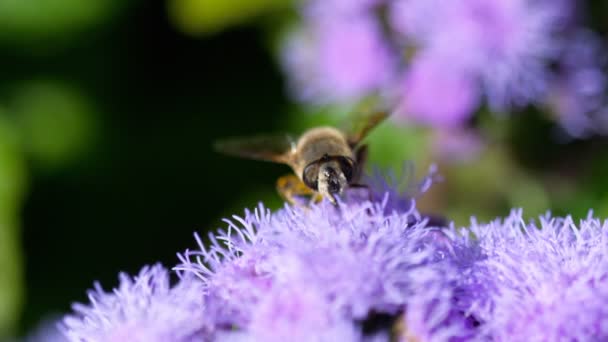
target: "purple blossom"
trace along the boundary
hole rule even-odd
[[[605,97],[607,84],[607,79],[602,69],[606,63],[606,55],[603,51],[603,45],[598,37],[593,32],[580,29],[569,36],[558,60],[559,70],[553,77],[547,100],[549,106],[569,135],[573,137],[584,137],[590,134],[608,132],[608,123],[603,116],[602,110],[607,105]]]
[[[408,196],[412,189],[423,193],[436,177],[433,171],[417,186],[408,182],[391,186],[391,181],[375,182],[366,197],[348,193],[337,208],[326,201],[306,208],[287,206],[273,213],[262,206],[226,221],[227,228],[209,236],[207,245],[196,235],[199,248],[179,255],[181,263],[175,267],[180,279],[176,286],[170,286],[168,272],[159,265],[143,269],[136,278],[121,274],[119,287],[110,293],[104,292],[98,284],[89,293],[90,305],[75,304],[74,313],[64,318],[61,328],[71,341],[183,341],[206,340],[247,341],[281,341],[287,339],[295,341],[388,341],[392,327],[392,320],[378,330],[364,332],[362,325],[376,313],[407,323],[409,335],[445,341],[472,335],[463,315],[453,305],[454,296],[453,285],[457,277],[449,260],[449,239],[437,228],[429,228],[425,219],[416,211],[413,199]]]
[[[410,304],[415,307],[408,316],[409,321],[418,319],[415,334],[434,337],[440,341],[469,334],[463,316],[452,308],[452,284],[456,274],[447,268],[446,239],[439,230],[426,227],[426,222],[416,210],[412,199],[389,200],[404,191],[394,187],[382,197],[377,195],[389,182],[379,182],[372,186],[370,200],[348,195],[338,209],[326,201],[308,208],[287,206],[273,214],[262,206],[253,211],[227,221],[228,228],[210,237],[210,247],[206,247],[198,236],[199,250],[189,251],[179,256],[183,263],[175,268],[180,271],[197,275],[205,285],[206,305],[216,336],[230,340],[283,340],[288,337],[297,341],[361,340],[371,338],[363,335],[358,322],[364,321],[373,313],[382,313],[396,317],[407,311]],[[432,174],[417,186],[418,191],[425,191],[436,175]]]
[[[399,106],[396,110],[400,116],[411,118],[416,122],[437,127],[449,127],[458,126],[472,115],[479,102],[479,90],[474,78],[464,69],[460,69],[446,57],[421,54],[415,57],[405,75],[401,92],[401,101]]]
[[[487,103],[493,112],[507,113],[531,105],[542,105],[550,98],[562,125],[574,136],[607,119],[590,120],[588,107],[604,94],[604,72],[584,56],[571,51],[566,73],[558,73],[553,67],[573,45],[579,51],[593,49],[596,44],[580,35],[565,39],[572,32],[583,31],[581,23],[573,19],[580,10],[580,3],[570,0],[328,0],[306,0],[301,7],[301,23],[285,41],[281,55],[291,90],[300,101],[315,104],[341,104],[352,105],[371,95],[377,95],[401,117],[441,128],[463,126],[482,104]],[[598,106],[592,112],[597,117],[602,112]]]
[[[302,340],[308,340],[318,334],[332,336],[337,333],[357,336],[352,322],[365,319],[371,311],[398,314],[411,301],[434,286],[440,294],[449,293],[449,271],[444,269],[446,253],[440,253],[433,229],[424,229],[425,221],[412,221],[413,207],[407,212],[385,214],[387,201],[377,203],[367,202],[344,205],[339,210],[326,202],[308,209],[286,207],[273,215],[262,207],[252,213],[247,213],[243,219],[235,218],[239,225],[230,222],[228,230],[214,240],[212,247],[186,253],[178,270],[196,274],[206,283],[208,296],[220,307],[233,308],[234,312],[216,325],[237,326],[249,335],[262,337],[270,331],[300,332]],[[433,297],[425,304],[435,306],[440,301],[449,307],[450,300],[448,296]],[[235,268],[241,269],[243,257],[250,272],[233,273]],[[225,273],[232,275],[228,278],[216,277]],[[226,288],[230,288],[230,295],[222,295]],[[233,284],[245,284],[236,289]],[[462,331],[452,330],[453,335]],[[277,327],[279,315],[281,324]]]
[[[509,217],[486,224],[478,224],[474,220],[470,228],[459,232],[455,237],[455,262],[464,274],[459,278],[462,309],[481,321],[480,334],[496,341],[599,341],[608,339],[608,221],[601,221],[590,216],[576,224],[571,217],[557,218],[547,215],[540,218],[539,223],[524,223],[521,210],[512,212]]]
[[[199,247],[179,255],[181,263],[175,267],[180,281],[170,287],[168,271],[158,265],[144,268],[136,278],[121,274],[119,287],[109,294],[97,284],[89,294],[90,305],[75,304],[73,313],[62,320],[61,329],[71,341],[181,341],[210,340],[233,341],[386,341],[390,339],[432,341],[509,340],[602,340],[608,337],[608,223],[589,217],[576,226],[571,218],[541,217],[539,226],[524,223],[521,211],[515,211],[506,219],[483,224],[473,221],[471,227],[461,229],[432,227],[416,209],[412,191],[424,192],[436,177],[432,168],[430,175],[415,186],[409,181],[399,185],[393,179],[371,182],[369,196],[347,193],[337,207],[326,201],[306,207],[291,206],[272,212],[263,206],[226,221],[226,228],[210,236],[207,244],[195,234]],[[363,327],[377,316],[385,319],[378,329]]]
[[[413,41],[421,52],[429,58],[436,55],[441,56],[444,63],[458,75],[465,74],[469,78],[479,81],[481,87],[477,90],[486,96],[491,106],[496,109],[504,109],[514,105],[524,105],[537,100],[545,91],[549,76],[548,64],[554,56],[559,46],[555,35],[560,28],[564,18],[563,7],[554,1],[508,0],[470,0],[456,1],[401,0],[393,2],[391,18],[393,25],[409,40]],[[432,98],[434,92],[426,94]],[[448,77],[452,77],[446,69]]]
[[[151,267],[144,267],[135,278],[121,272],[119,286],[111,292],[105,292],[97,282],[94,289],[88,292],[89,305],[73,304],[74,313],[65,317],[60,327],[69,341],[105,341],[111,342],[126,341],[142,342],[181,341],[197,341],[204,337],[208,329],[202,303],[203,295],[202,283],[193,277],[183,276],[175,287],[170,287],[169,272],[158,264]]]
[[[317,8],[310,6],[309,11],[315,14],[305,18],[306,25],[290,34],[282,51],[282,60],[285,69],[290,76],[291,88],[297,98],[303,101],[317,103],[329,103],[334,102],[345,103],[354,102],[368,95],[382,91],[394,75],[395,58],[390,47],[383,38],[380,25],[370,13],[354,9],[350,6],[344,6],[348,2],[332,0],[323,2],[323,7]],[[332,12],[332,8],[337,12],[347,12],[342,15]],[[370,1],[356,2],[370,5]]]
[[[244,333],[237,333],[234,339],[248,341],[330,341],[356,341],[362,339],[362,334],[353,321],[345,318],[330,310],[324,297],[324,293],[313,287],[303,286],[298,282],[284,282],[275,285],[270,294],[262,297],[259,303],[252,312],[252,320]],[[230,337],[231,333],[225,333],[223,337]]]

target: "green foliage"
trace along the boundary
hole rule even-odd
[[[26,182],[26,171],[15,128],[7,120],[6,114],[0,109],[0,275],[0,323],[0,339],[7,336],[14,331],[21,310],[23,299],[23,287],[22,258],[20,244],[19,215]]]
[[[62,39],[95,27],[111,16],[122,1],[118,0],[1,0],[0,4],[0,40],[22,43],[33,42],[40,44],[48,43],[47,39]]]
[[[286,7],[290,5],[292,1],[286,0],[176,0],[168,0],[169,12],[174,24],[184,32],[194,35],[217,32],[227,28],[230,26],[242,23],[255,17],[270,11]]]
[[[93,142],[96,131],[95,113],[92,105],[80,91],[66,84],[55,81],[30,81],[14,87],[11,105],[11,109],[22,135],[23,143],[27,152],[38,165],[44,168],[55,168],[63,166],[82,155]]]

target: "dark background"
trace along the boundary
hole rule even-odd
[[[214,153],[211,147],[214,140],[220,137],[276,130],[278,120],[287,106],[281,77],[270,52],[261,43],[260,31],[255,26],[243,26],[203,39],[189,37],[177,31],[168,21],[164,2],[142,2],[135,4],[101,30],[84,35],[64,49],[33,55],[22,54],[12,49],[2,51],[2,85],[40,77],[57,77],[68,80],[94,99],[100,125],[95,143],[83,156],[66,167],[51,171],[32,165],[29,188],[22,213],[27,295],[21,329],[26,330],[47,313],[68,311],[72,300],[85,301],[85,291],[97,279],[108,289],[116,284],[118,271],[136,272],[145,264],[161,262],[168,267],[177,263],[176,252],[196,246],[192,233],[219,226],[221,217],[242,206],[238,198],[239,193],[254,191],[266,184],[272,189],[277,176],[286,169],[266,163],[246,164]]]

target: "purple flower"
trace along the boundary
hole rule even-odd
[[[389,44],[384,40],[380,25],[370,13],[360,10],[372,1],[354,1],[360,6],[346,6],[347,2],[339,0],[323,1],[322,7],[312,3],[307,9],[311,14],[304,19],[305,25],[293,32],[287,39],[282,51],[282,59],[285,70],[290,76],[291,88],[296,97],[302,101],[316,103],[353,103],[364,97],[384,90],[389,81],[394,77],[395,58]]]
[[[232,220],[226,220],[227,228],[209,236],[207,245],[196,235],[199,249],[179,254],[181,263],[174,268],[180,278],[176,286],[170,286],[168,272],[159,265],[144,268],[136,278],[121,274],[119,287],[110,293],[104,292],[98,283],[89,294],[89,305],[74,304],[74,313],[64,318],[60,328],[71,341],[192,341],[196,340],[263,341],[387,341],[396,323],[405,328],[399,335],[444,341],[472,336],[473,332],[462,313],[454,305],[457,274],[452,266],[450,241],[439,229],[428,227],[426,219],[416,211],[413,199],[408,196],[414,185],[390,186],[388,181],[372,183],[367,196],[348,192],[338,207],[326,201],[306,207],[286,207],[273,213],[261,205],[254,212],[246,211],[244,217],[233,216]],[[436,177],[432,169],[431,174],[415,187],[417,192],[424,192]],[[378,328],[365,328],[376,314],[385,320]]]
[[[602,222],[590,216],[576,225],[570,217],[562,218],[541,217],[539,225],[524,222],[521,211],[515,211],[505,219],[481,225],[474,221],[467,229],[431,228],[416,209],[412,198],[404,195],[403,187],[384,181],[370,184],[370,193],[364,197],[347,193],[337,207],[326,201],[305,208],[287,206],[273,213],[262,206],[226,221],[227,228],[211,235],[207,245],[196,235],[199,248],[179,255],[181,263],[175,267],[180,278],[175,286],[170,286],[168,271],[159,265],[143,268],[136,278],[121,274],[119,286],[111,293],[104,292],[98,284],[89,293],[90,305],[75,304],[73,313],[62,320],[61,329],[70,341],[187,341],[210,340],[235,341],[386,341],[390,339],[446,341],[486,340],[501,341],[603,340],[608,338],[608,221]],[[433,168],[430,175],[415,187],[422,192],[436,179]],[[376,317],[382,317],[378,327],[369,328]],[[404,189],[413,189],[409,181]],[[390,200],[401,195],[403,200]]]
[[[576,225],[571,218],[541,217],[539,226],[524,223],[521,211],[515,211],[505,219],[481,225],[474,221],[467,229],[433,228],[415,208],[415,201],[407,195],[414,187],[409,181],[399,186],[394,180],[371,182],[368,196],[348,192],[337,207],[326,201],[306,207],[286,207],[273,213],[262,206],[226,221],[227,228],[211,235],[207,245],[196,235],[199,248],[179,255],[181,263],[175,267],[180,281],[170,287],[168,271],[159,265],[143,268],[136,278],[121,274],[119,287],[109,294],[97,284],[89,294],[89,305],[74,304],[74,313],[64,318],[60,328],[70,341],[196,341],[203,340],[240,341],[386,341],[390,339],[452,342],[474,340],[510,341],[601,340],[608,338],[608,221],[601,222],[590,216]],[[437,176],[432,168],[430,174],[414,188],[423,193]]]
[[[570,0],[329,0],[306,0],[301,7],[302,22],[285,41],[281,55],[291,90],[300,101],[315,104],[354,104],[371,95],[378,96],[402,117],[424,124],[445,127],[463,126],[485,101],[493,112],[507,112],[531,105],[544,104],[549,95],[562,124],[568,132],[576,136],[608,118],[589,119],[589,103],[596,103],[605,88],[603,72],[585,56],[571,52],[565,73],[556,72],[554,67],[574,45],[578,51],[593,49],[597,45],[579,34],[574,36],[575,41],[563,38],[581,30],[581,23],[574,19],[582,5]],[[597,106],[592,114],[598,117],[602,111]]]
[[[601,68],[605,66],[606,55],[603,51],[603,45],[598,37],[593,32],[580,29],[569,36],[558,60],[559,70],[553,77],[548,95],[548,105],[569,135],[573,137],[583,137],[595,133],[604,134],[608,132],[608,122],[603,118],[602,109],[607,105],[605,97],[607,84],[606,76]]]
[[[520,106],[538,100],[545,90],[549,77],[548,63],[554,58],[559,42],[554,38],[564,19],[563,7],[553,1],[507,0],[471,0],[455,1],[401,0],[393,3],[391,17],[393,25],[418,47],[429,59],[433,55],[442,56],[442,60],[458,75],[465,73],[469,78],[478,80],[481,86],[479,90],[486,96],[491,106],[496,109],[506,109],[513,105]]]
[[[401,116],[414,119],[416,122],[437,127],[449,127],[458,126],[469,118],[477,107],[479,100],[479,90],[474,78],[464,69],[460,69],[457,65],[452,64],[448,56],[429,55],[422,53],[415,57],[405,75],[401,93],[401,102],[396,111]]]
[[[362,338],[360,330],[352,320],[348,320],[332,310],[327,304],[323,292],[311,286],[306,287],[297,282],[283,282],[275,285],[269,294],[262,297],[259,303],[252,312],[252,319],[246,331],[237,333],[226,333],[221,337],[244,341],[348,341],[356,341]]]
[[[95,283],[95,289],[88,292],[90,305],[73,304],[74,313],[65,317],[60,327],[70,341],[112,341],[157,342],[166,341],[197,341],[202,339],[208,331],[203,305],[203,287],[201,282],[192,277],[186,276],[182,277],[177,285],[170,287],[169,272],[160,265],[144,267],[136,277],[131,277],[121,272],[119,286],[111,292],[104,292],[100,285]]]
[[[539,225],[524,222],[521,211],[513,211],[509,217],[486,224],[477,224],[474,220],[471,227],[455,235],[455,263],[463,272],[459,279],[461,307],[480,321],[480,334],[495,341],[599,341],[608,339],[608,221],[601,221],[590,216],[576,224],[570,217],[556,218],[547,215],[540,218]]]
[[[452,308],[452,284],[457,275],[448,268],[446,247],[447,239],[437,230],[428,228],[410,201],[406,211],[400,211],[402,201],[390,202],[388,193],[381,201],[355,201],[343,203],[337,208],[326,202],[306,208],[286,207],[273,214],[261,206],[253,212],[246,212],[245,218],[233,217],[233,221],[228,221],[228,229],[211,238],[211,247],[205,247],[197,236],[201,250],[187,252],[180,257],[183,263],[175,268],[180,271],[197,275],[205,285],[207,310],[212,313],[208,317],[216,328],[216,336],[232,340],[283,340],[288,337],[297,341],[359,340],[363,337],[361,327],[356,323],[364,321],[374,312],[396,317],[408,311],[407,319],[418,323],[412,333],[433,337],[440,341],[469,334],[463,316]],[[389,208],[389,202],[397,205]]]

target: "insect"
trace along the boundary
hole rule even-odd
[[[277,182],[277,190],[289,203],[296,204],[298,197],[307,196],[317,201],[326,197],[333,205],[337,203],[337,196],[341,195],[347,187],[362,187],[359,183],[364,164],[367,158],[367,146],[361,143],[368,133],[388,116],[387,112],[381,111],[374,112],[360,112],[353,115],[347,123],[348,127],[343,129],[327,126],[311,128],[297,138],[289,134],[277,135],[266,135],[229,139],[218,141],[215,146],[216,150],[229,155],[286,164],[291,167],[294,173],[279,178]]]

